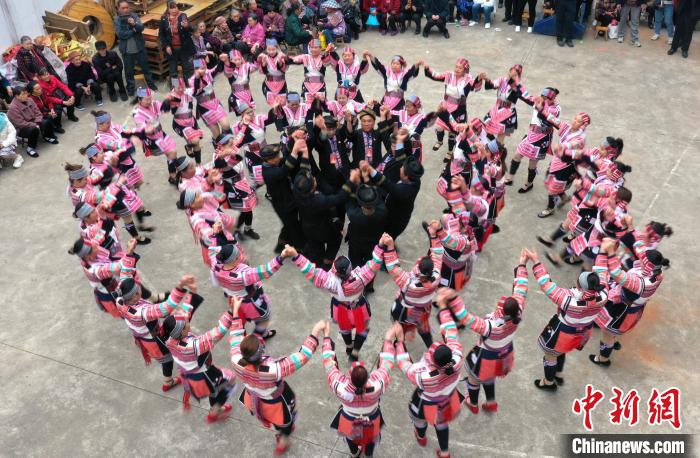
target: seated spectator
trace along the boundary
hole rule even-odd
[[[300,17],[303,10],[301,3],[296,3],[287,13],[287,18],[285,22],[285,41],[290,46],[299,46],[301,45],[306,46],[314,37],[311,31],[304,29]]]
[[[247,7],[243,15],[243,16],[246,21],[250,16],[254,14],[258,19],[259,22],[264,15],[263,10],[257,6],[256,0],[248,0]]]
[[[482,11],[484,15],[484,20],[485,28],[487,29],[491,27],[491,16],[494,9],[494,0],[474,0],[472,8],[471,22],[469,22],[469,26],[473,26],[478,24]]]
[[[20,40],[21,47],[18,51],[15,57],[17,64],[17,79],[27,82],[32,81],[37,75],[39,68],[46,68],[52,74],[57,77],[59,76],[43,54],[34,44],[29,36],[23,36]]]
[[[218,65],[218,55],[221,51],[221,43],[217,38],[210,34],[210,40],[207,41],[204,34],[206,33],[206,26],[204,22],[200,22],[197,27],[193,30],[192,37],[194,43],[195,49],[194,59],[203,59],[206,63],[207,68],[212,69]],[[219,45],[215,49],[211,44],[212,40]],[[174,88],[175,86],[175,80],[173,79]]]
[[[61,107],[61,100],[44,94],[42,88],[37,81],[33,81],[27,84],[27,90],[30,95],[31,100],[33,100],[41,113],[44,119],[52,123],[54,133],[65,133],[61,123],[62,114]]]
[[[465,26],[472,21],[473,10],[474,2],[473,0],[457,0],[456,5],[457,12],[457,16],[460,17],[459,24],[460,22],[460,26]]]
[[[248,17],[248,24],[242,34],[241,41],[247,45],[249,49],[249,53],[254,56],[256,56],[264,49],[265,43],[265,31],[263,27],[259,22],[259,17],[255,14],[250,13]]]
[[[17,135],[27,140],[27,154],[32,158],[40,157],[36,149],[39,137],[42,136],[47,143],[56,144],[59,142],[54,135],[51,121],[45,120],[35,103],[31,98],[26,86],[20,86],[13,89],[15,96],[10,105],[8,110],[7,117],[17,130]]]
[[[24,161],[22,156],[16,152],[17,140],[15,127],[12,124],[5,113],[0,113],[0,169],[2,166],[2,161],[6,160],[13,160],[13,168],[20,168]]]
[[[127,101],[128,98],[122,73],[123,69],[123,62],[117,53],[113,51],[108,51],[105,41],[96,41],[95,46],[97,52],[92,59],[93,66],[97,72],[98,78],[100,83],[104,83],[107,87],[110,99],[113,103],[117,101],[117,91],[114,84],[118,87],[119,95],[122,101]]]
[[[197,24],[196,32],[198,32],[202,39],[207,50],[212,51],[216,56],[222,52],[222,43],[207,30],[206,22],[202,21]],[[228,26],[228,19],[227,24]]]
[[[68,87],[73,91],[75,98],[75,108],[81,111],[85,110],[82,104],[82,100],[84,95],[94,94],[96,103],[99,108],[103,103],[101,88],[96,79],[96,75],[92,66],[89,62],[83,61],[79,52],[74,51],[69,54],[70,63],[66,69],[68,80]]]
[[[216,38],[221,44],[222,48],[228,47],[228,48],[232,47],[235,40],[235,36],[229,28],[226,19],[222,16],[218,16],[214,21],[214,28],[212,32],[212,36]]]
[[[247,21],[243,18],[240,10],[234,9],[231,12],[229,19],[227,19],[227,24],[229,29],[234,36],[236,40],[240,40],[244,29],[247,25]]]
[[[400,19],[401,9],[401,0],[382,0],[380,6],[380,10],[385,20],[384,28],[381,32],[382,35],[386,34],[388,29],[393,37],[398,33],[398,24],[403,24]],[[402,25],[402,31],[406,31],[405,30]]]
[[[73,93],[60,79],[49,73],[45,67],[39,70],[37,82],[42,87],[42,91],[47,95],[55,99],[62,101],[62,111],[65,110],[69,120],[75,122],[79,120],[75,115],[75,104],[76,100]]]
[[[346,34],[348,44],[352,39],[356,40],[359,39],[359,34],[362,28],[362,17],[357,0],[351,0],[342,3],[342,11],[346,25]],[[404,32],[406,27],[404,22],[402,21],[401,28]]]
[[[4,100],[8,104],[12,101],[13,94],[11,86],[10,81],[6,79],[4,75],[0,74],[0,99]]]
[[[362,16],[363,32],[366,28],[370,15],[375,14],[379,25],[380,33],[386,34],[387,25],[386,20],[386,14],[384,14],[381,0],[365,0],[362,4]]]
[[[344,18],[341,10],[341,6],[334,0],[329,0],[322,4],[322,8],[326,11],[327,15],[324,20],[318,22],[319,27],[321,27],[327,43],[333,43],[336,37],[345,37],[346,28]]]
[[[595,19],[599,25],[607,27],[614,20],[619,20],[619,15],[620,5],[615,3],[611,0],[600,0],[596,3],[595,12]]]
[[[263,25],[267,38],[273,38],[279,41],[282,41],[284,37],[284,18],[274,8],[273,4],[264,4],[262,9],[266,12],[263,18]]]
[[[427,37],[433,27],[437,27],[446,39],[451,38],[446,27],[446,23],[448,14],[448,0],[424,0],[424,11],[426,19],[426,23],[422,36]]]

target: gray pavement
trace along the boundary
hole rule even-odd
[[[639,225],[653,219],[672,224],[676,234],[661,247],[673,266],[637,328],[626,337],[609,370],[588,363],[588,353],[597,351],[597,332],[583,352],[569,355],[566,370],[567,383],[555,394],[537,392],[531,382],[542,374],[541,355],[535,339],[555,309],[532,281],[524,319],[515,338],[515,370],[496,385],[499,413],[473,415],[465,410],[451,426],[452,456],[529,456],[560,455],[559,434],[582,432],[581,418],[571,412],[572,399],[583,396],[586,382],[605,392],[606,400],[592,413],[596,432],[674,432],[670,426],[649,426],[646,421],[646,401],[652,388],[681,388],[683,433],[699,433],[698,372],[693,360],[699,348],[694,334],[698,247],[697,243],[699,159],[700,53],[694,46],[689,59],[665,56],[666,44],[649,41],[650,30],[641,30],[642,48],[587,38],[573,49],[558,48],[551,37],[451,26],[452,39],[417,37],[409,33],[391,39],[370,31],[351,45],[359,51],[367,48],[384,60],[400,51],[411,63],[421,58],[439,70],[451,69],[457,57],[468,56],[473,71],[500,77],[515,62],[524,64],[524,84],[533,93],[550,84],[558,88],[565,119],[584,109],[592,116],[587,145],[594,146],[607,134],[625,138],[623,160],[634,168],[627,181],[634,194],[630,211]],[[77,150],[92,139],[92,117],[84,112],[78,125],[69,123],[59,146],[40,145],[41,159],[28,158],[21,170],[0,170],[1,253],[0,300],[3,309],[0,330],[0,378],[3,382],[0,409],[0,455],[8,456],[128,455],[133,456],[270,456],[274,433],[263,429],[237,402],[226,424],[205,425],[206,401],[183,414],[180,389],[162,394],[158,365],[145,367],[125,325],[97,311],[88,285],[75,258],[65,253],[78,233],[65,192],[66,180],[61,163],[82,160]],[[137,251],[143,255],[140,265],[148,284],[161,291],[171,288],[183,272],[197,275],[206,300],[192,324],[199,332],[210,328],[226,306],[219,290],[213,289],[183,214],[175,209],[176,193],[167,184],[164,160],[138,157],[147,179],[140,194],[153,213],[154,243]],[[537,246],[535,234],[552,230],[565,212],[543,221],[535,216],[547,200],[540,178],[533,192],[523,197],[514,191],[524,181],[525,171],[520,170],[499,221],[502,232],[493,236],[477,262],[473,279],[462,294],[468,307],[481,315],[491,311],[498,298],[509,291],[512,271],[521,246]],[[290,456],[347,456],[346,446],[328,426],[338,404],[327,389],[319,351],[311,362],[289,380],[298,397],[299,419]],[[295,267],[287,265],[264,285],[273,302],[273,325],[280,334],[268,344],[271,355],[294,352],[316,320],[327,317],[329,296],[311,287]],[[376,456],[432,456],[437,443],[432,431],[426,450],[416,446],[406,411],[412,388],[397,369],[382,404],[387,425]],[[432,154],[433,131],[424,134],[426,173],[413,221],[400,241],[405,267],[425,251],[427,245],[418,221],[438,216],[444,204],[434,190],[444,150]],[[388,323],[388,309],[397,287],[381,272],[370,300],[373,308],[372,330],[362,355],[372,363]],[[252,264],[270,259],[279,224],[268,202],[261,196],[253,227],[263,236],[259,243],[244,242]],[[608,416],[612,386],[639,390],[641,423],[632,428],[610,425]],[[440,101],[442,86],[421,76],[408,85],[430,110]],[[483,116],[494,101],[494,92],[471,94],[469,116]],[[381,79],[372,70],[361,82],[364,95],[381,97]],[[531,110],[519,105],[521,127],[506,143],[511,152],[525,131]],[[552,272],[562,285],[573,285],[577,269],[567,267]],[[122,102],[105,106],[117,120],[127,119],[130,106]],[[223,342],[213,352],[218,365],[228,365],[227,345]],[[292,89],[300,86],[301,67],[287,73]],[[466,330],[460,337],[467,350],[477,338]],[[419,340],[408,346],[415,359],[425,350]],[[221,100],[229,94],[221,76],[216,87]],[[255,76],[256,100],[263,102]]]

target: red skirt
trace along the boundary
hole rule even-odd
[[[488,350],[478,346],[473,347],[467,357],[467,362],[470,374],[481,382],[490,380],[499,377],[504,377],[512,370],[514,363],[514,354],[513,345],[511,344],[500,351],[496,351]]]
[[[354,308],[350,308],[346,305],[338,301],[334,298],[331,299],[331,313],[332,319],[338,324],[340,331],[350,331],[354,329],[359,333],[364,331],[367,323],[371,316],[370,306],[362,295],[356,303]]]
[[[450,422],[455,419],[458,415],[465,397],[456,388],[453,392],[447,399],[439,402],[434,402],[428,401],[420,397],[419,390],[415,389],[409,408],[409,412],[415,419],[424,420],[430,425],[445,424]]]
[[[365,417],[356,417],[352,416],[346,412],[341,407],[338,411],[330,426],[337,430],[338,434],[353,442],[357,445],[362,446],[376,442],[381,433],[382,428],[385,424],[379,407],[371,414]]]
[[[554,315],[539,337],[538,342],[541,348],[544,352],[553,356],[558,356],[574,350],[582,350],[591,336],[593,323],[578,328],[567,325],[561,322],[558,315]]]
[[[596,318],[595,322],[601,328],[606,330],[612,334],[617,335],[622,335],[632,330],[642,318],[645,305],[632,307],[623,303],[615,304],[608,302]]]
[[[95,300],[99,308],[103,311],[111,315],[116,318],[122,318],[113,297],[108,293],[104,293],[94,288],[94,294]]]
[[[250,413],[257,418],[266,428],[270,428],[271,426],[284,427],[293,423],[296,415],[296,408],[295,395],[286,382],[282,381],[280,387],[279,394],[271,399],[263,399],[249,392],[247,388],[243,390],[239,399]]]

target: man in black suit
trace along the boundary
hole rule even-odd
[[[448,0],[425,0],[423,5],[426,18],[426,24],[423,33],[424,38],[428,36],[433,26],[436,26],[446,39],[451,38],[446,27],[446,23],[448,14]]]
[[[356,168],[361,160],[365,160],[375,167],[381,162],[382,156],[382,144],[386,147],[386,143],[391,132],[392,126],[391,122],[384,119],[379,122],[375,128],[377,114],[372,108],[365,108],[356,116],[359,120],[359,128],[356,128],[353,123],[353,118],[351,114],[346,113],[345,118],[345,122],[341,128],[340,134],[345,138],[352,143],[352,164],[351,168]]]

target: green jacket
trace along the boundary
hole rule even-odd
[[[302,27],[302,24],[298,16],[292,14],[287,17],[285,24],[285,41],[292,46],[296,46],[305,43],[304,38],[310,36],[308,32]]]

